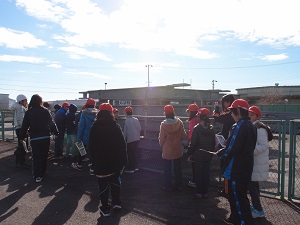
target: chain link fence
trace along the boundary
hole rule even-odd
[[[289,128],[286,125],[286,121],[272,120],[265,120],[263,122],[271,127],[273,132],[274,138],[269,143],[270,150],[269,155],[269,180],[260,183],[261,191],[264,193],[281,197],[282,200],[286,197],[291,200],[300,200],[300,161],[299,157],[300,153],[300,120],[296,120],[290,121]],[[141,140],[139,145],[140,151],[140,167],[147,170],[159,172],[163,173],[163,161],[161,157],[161,147],[159,146],[158,139],[160,124],[166,117],[160,116],[136,116],[139,120],[142,127]],[[15,141],[16,138],[13,126],[13,111],[2,111],[1,114],[0,123],[1,139],[5,141]],[[222,186],[222,175],[220,171],[220,162],[218,158],[214,157],[211,163],[210,175],[211,181],[211,185],[218,186]],[[182,160],[182,170],[183,176],[187,179],[192,179],[192,170],[190,162],[187,161],[187,156],[185,153]],[[184,124],[186,130],[188,133],[188,124],[187,117],[180,117]],[[217,133],[221,130],[221,126],[211,120]],[[123,127],[125,118],[121,116],[118,121],[121,127]],[[182,148],[183,152],[186,152],[187,140],[182,142]]]
[[[300,154],[300,120],[293,120],[291,121],[290,122],[290,132],[289,153],[289,162],[288,166],[289,170],[288,183],[288,199],[291,200],[300,200],[300,158],[299,160]]]

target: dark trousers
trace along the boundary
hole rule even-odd
[[[101,178],[97,177],[98,181],[99,193],[101,204],[101,209],[105,210],[109,208],[108,201],[109,196],[109,192],[111,192],[112,201],[112,205],[119,205],[121,204],[120,197],[121,179],[120,174],[119,172],[110,176]]]
[[[210,178],[210,173],[209,175],[210,169],[210,161],[199,161],[194,163],[195,169],[195,178],[196,188],[197,194],[201,194],[203,195],[208,193],[209,184]]]
[[[55,156],[59,156],[63,155],[63,151],[64,137],[64,132],[62,132],[60,131],[58,136],[56,137],[55,142],[55,151],[54,149]]]
[[[35,140],[31,141],[32,152],[33,168],[33,175],[35,178],[40,177],[44,177],[47,167],[47,159],[50,143],[50,138],[46,138],[46,139]]]
[[[248,186],[248,188],[251,199],[252,204],[255,209],[260,211],[263,210],[262,205],[261,207],[260,196],[260,191],[259,182],[255,181],[251,181]]]
[[[182,176],[181,163],[181,159],[183,158],[177,158],[179,159],[169,160],[164,159],[164,187],[169,188],[172,186],[172,169],[174,170],[175,180],[175,186],[179,188],[183,187],[182,186]]]
[[[138,149],[139,141],[135,141],[133,142],[127,143],[127,150],[128,160],[127,169],[129,170],[133,170],[137,168],[138,168],[138,153],[139,155]]]
[[[14,153],[16,157],[16,164],[24,165],[25,164],[25,160],[26,152],[23,146],[20,141],[20,133],[21,129],[17,129],[15,130],[18,141],[18,145],[16,151]]]
[[[253,225],[254,223],[251,212],[250,207],[249,198],[248,200],[247,194],[248,186],[249,182],[242,182],[238,181],[228,180],[228,190],[230,207],[231,209],[230,220],[234,222],[235,225]]]

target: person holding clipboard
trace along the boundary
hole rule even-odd
[[[190,155],[190,160],[194,162],[195,170],[195,175],[196,191],[195,198],[199,199],[208,198],[208,192],[210,176],[209,177],[210,169],[210,165],[212,158],[213,154],[210,153],[214,150],[216,141],[214,128],[210,123],[209,114],[210,116],[210,111],[206,108],[200,108],[198,111],[197,116],[199,123],[193,128],[191,140],[188,150],[187,154]]]

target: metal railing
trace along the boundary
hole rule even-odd
[[[287,129],[285,120],[265,120],[263,122],[271,127],[273,132],[274,138],[269,143],[270,150],[269,155],[269,180],[260,183],[260,187],[262,192],[275,196],[278,196],[282,199],[287,198],[290,200],[300,200],[300,120],[292,120],[289,124],[289,129]],[[159,127],[164,118],[163,116],[136,116],[140,121],[142,128],[142,137],[139,145],[140,151],[140,167],[147,170],[163,172],[163,161],[161,157],[161,148],[158,142]],[[7,141],[15,141],[16,137],[14,132],[13,119],[14,114],[13,111],[2,111],[1,114],[0,123],[1,139]],[[220,163],[217,157],[212,159],[210,173],[211,181],[211,185],[221,186],[221,182]],[[186,154],[185,153],[182,162],[182,172],[184,177],[188,179],[192,177],[192,171],[190,163],[187,160]],[[186,117],[181,117],[187,131],[188,129],[188,123]],[[125,117],[121,117],[118,121],[121,127],[123,127]],[[182,147],[183,153],[187,150],[183,147],[187,144],[183,140]],[[214,124],[217,131],[219,131],[221,127],[217,124]]]

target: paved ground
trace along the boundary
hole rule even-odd
[[[0,224],[23,225],[31,224],[40,225],[49,224],[58,225],[67,224],[74,225],[97,224],[114,225],[118,224],[125,225],[156,225],[160,224],[177,225],[188,225],[205,224],[212,225],[223,224],[221,219],[228,214],[229,206],[226,200],[216,195],[217,187],[211,187],[209,200],[197,200],[193,198],[194,188],[186,187],[182,192],[166,192],[161,189],[162,174],[141,170],[133,174],[124,174],[121,194],[123,208],[121,212],[113,212],[109,218],[102,218],[99,214],[99,202],[96,178],[88,174],[88,165],[84,167],[83,171],[75,171],[70,166],[70,162],[66,160],[49,160],[47,177],[40,184],[36,184],[32,178],[30,170],[22,170],[14,168],[14,159],[13,152],[16,144],[0,141]],[[263,197],[262,201],[267,215],[266,219],[256,219],[255,223],[259,225],[280,224],[300,224],[299,207],[271,198]]]

